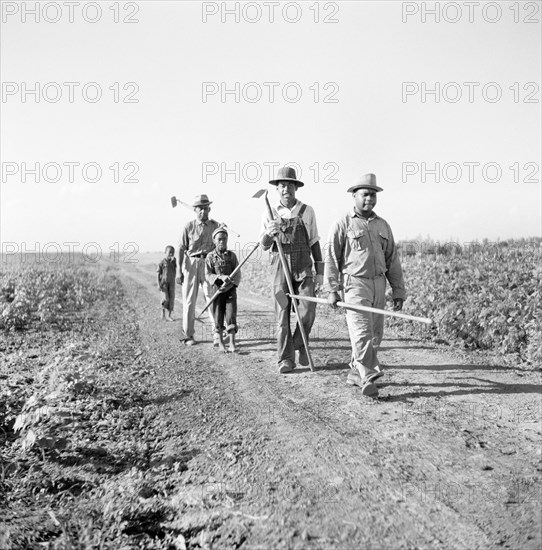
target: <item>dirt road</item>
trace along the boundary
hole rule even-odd
[[[170,426],[154,449],[158,457],[184,471],[171,499],[178,514],[166,527],[181,532],[188,547],[233,548],[540,548],[542,544],[540,511],[541,497],[541,402],[539,373],[517,371],[477,361],[471,365],[458,355],[415,340],[385,339],[380,356],[386,368],[378,400],[363,398],[357,388],[345,385],[350,348],[344,318],[319,306],[313,341],[316,373],[299,366],[291,375],[278,375],[274,359],[273,316],[269,300],[247,292],[243,285],[239,293],[240,353],[236,356],[219,354],[212,345],[210,323],[198,327],[196,337],[202,343],[191,348],[180,344],[181,322],[159,322],[153,262],[146,264],[122,265],[128,294],[138,319],[145,356],[142,363],[156,374],[148,380],[148,390],[154,397],[153,421]],[[175,313],[180,319],[180,303]]]

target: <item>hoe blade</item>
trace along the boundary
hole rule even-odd
[[[259,198],[268,192],[267,191],[266,189],[260,189],[251,197],[254,198]]]

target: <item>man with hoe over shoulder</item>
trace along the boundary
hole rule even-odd
[[[280,202],[272,209],[274,219],[270,220],[267,211],[262,218],[261,243],[263,250],[271,250],[271,282],[273,291],[275,312],[277,320],[277,359],[280,373],[290,373],[296,366],[295,350],[299,351],[299,364],[305,366],[310,364],[298,324],[293,336],[290,327],[290,317],[292,306],[290,297],[285,301],[277,299],[279,293],[283,296],[289,292],[285,273],[277,249],[275,239],[280,239],[289,269],[294,293],[303,296],[315,297],[315,282],[313,276],[313,260],[316,265],[317,277],[323,278],[323,265],[315,214],[313,208],[296,199],[296,191],[305,184],[298,180],[295,169],[287,166],[279,169],[276,178],[268,182],[276,187]],[[315,320],[316,307],[314,303],[300,300],[298,310],[307,340]]]
[[[213,233],[219,226],[218,222],[209,218],[210,207],[212,203],[206,194],[196,195],[193,206],[195,214],[195,219],[187,223],[183,229],[178,250],[178,270],[177,284],[182,285],[184,343],[189,346],[196,344],[195,335],[195,313],[199,287],[202,286],[204,295],[208,303],[212,295],[212,289],[205,276],[205,258],[214,248]],[[214,327],[214,319],[209,309],[209,317]],[[219,337],[215,332],[214,339]]]
[[[329,291],[328,304],[335,309],[340,298],[339,291],[344,290],[346,303],[383,309],[385,305],[386,280],[390,283],[395,311],[400,311],[406,297],[402,270],[391,228],[388,223],[374,212],[378,192],[384,190],[376,185],[376,175],[367,173],[346,191],[352,194],[354,204],[353,209],[334,222],[329,232],[326,250],[324,277],[325,283]],[[361,387],[363,395],[376,396],[378,391],[374,381],[383,375],[377,356],[377,351],[383,336],[384,316],[379,314],[347,310],[346,317],[352,347],[351,370],[347,379],[348,384]]]

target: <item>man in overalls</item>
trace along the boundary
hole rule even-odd
[[[277,178],[268,182],[276,186],[279,197],[279,204],[272,208],[275,220],[270,220],[267,211],[262,219],[261,243],[263,250],[271,250],[271,280],[277,324],[277,357],[280,373],[291,372],[296,366],[294,351],[299,350],[299,364],[306,366],[310,363],[298,325],[293,335],[290,328],[290,316],[292,309],[291,299],[277,300],[277,292],[283,295],[290,293],[275,241],[275,235],[279,238],[283,248],[290,272],[294,294],[315,297],[315,283],[312,269],[314,259],[318,278],[323,280],[323,264],[315,214],[313,208],[296,199],[296,191],[305,184],[298,180],[294,167],[284,167],[279,169]],[[315,320],[316,304],[300,300],[298,309],[305,332],[308,338]]]

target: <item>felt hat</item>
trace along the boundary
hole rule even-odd
[[[208,205],[212,204],[212,201],[208,201],[210,200],[206,194],[202,194],[200,195],[196,195],[192,207],[208,206]]]
[[[283,181],[296,183],[297,186],[300,187],[304,186],[304,183],[298,180],[297,181],[296,170],[292,167],[285,166],[278,169],[277,175],[275,179],[269,181],[270,184],[274,185],[278,185],[279,182]]]
[[[226,233],[224,234],[228,235],[227,227],[224,225],[222,225],[218,227],[213,231],[212,235],[213,241],[215,237],[215,236],[220,233]]]
[[[347,190],[348,193],[353,193],[359,189],[368,189],[373,190],[377,192],[383,191],[383,188],[376,185],[376,177],[373,173],[369,173],[361,176],[356,182],[356,183]]]

